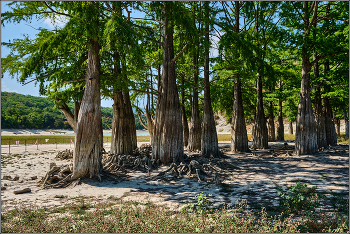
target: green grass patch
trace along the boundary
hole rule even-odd
[[[282,219],[278,213],[273,217],[269,215],[263,207],[260,212],[254,212],[248,208],[248,206],[242,202],[233,207],[223,207],[212,212],[203,212],[203,209],[195,209],[191,212],[187,211],[174,211],[163,205],[156,205],[150,202],[145,206],[142,207],[133,205],[133,202],[118,202],[118,206],[111,206],[106,203],[94,205],[91,211],[85,210],[72,212],[77,206],[81,206],[81,200],[75,204],[59,208],[61,215],[52,214],[52,209],[44,208],[18,209],[8,212],[2,212],[1,216],[2,232],[25,233],[57,233],[61,232],[96,233],[191,233],[199,232],[204,233],[272,233],[276,232],[280,233],[315,232],[335,232],[346,233],[349,229],[347,218],[337,216],[333,217],[327,215],[323,216],[317,215],[303,216],[300,221],[293,220],[291,216]],[[202,200],[198,199],[196,206]]]
[[[287,140],[295,140],[295,135],[293,134],[284,134],[284,139]]]
[[[340,144],[349,144],[349,139],[350,138],[346,137],[345,133],[341,133],[340,136],[337,136],[337,143]]]
[[[231,134],[217,134],[218,140],[219,141],[231,141]],[[248,140],[251,140],[251,134],[247,134],[248,138]]]
[[[218,136],[218,141],[231,141],[231,135],[229,134],[220,134],[216,135]],[[295,140],[295,135],[293,134],[284,134],[285,141],[286,140]],[[251,142],[251,134],[247,134],[249,142],[250,140]]]
[[[10,142],[10,145],[16,145],[16,141],[19,141],[19,144],[24,145],[24,144],[31,145],[35,144],[38,139],[39,144],[56,144],[54,143],[61,144],[67,144],[71,143],[71,139],[74,143],[75,137],[73,136],[21,136],[15,135],[17,136],[1,136],[1,144],[4,145],[8,145]],[[137,136],[137,141],[140,142],[149,142],[149,136]],[[109,136],[104,136],[103,139],[104,143],[111,142],[111,137]],[[50,139],[47,141],[46,143],[46,139]]]

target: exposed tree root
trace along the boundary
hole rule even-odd
[[[72,165],[65,165],[58,167],[55,163],[51,163],[49,172],[39,181],[39,184],[44,188],[50,188],[65,187],[69,185],[72,181],[69,179],[71,179],[72,171]]]
[[[210,158],[204,157],[199,154],[190,156],[184,155],[184,160],[179,163],[172,163],[167,170],[151,178],[152,179],[165,180],[169,181],[175,179],[187,177],[188,178],[196,178],[200,182],[204,180],[218,185],[221,183],[220,178],[224,177],[233,170],[240,170],[239,167],[228,162],[222,158]],[[150,176],[150,171],[157,168],[160,164],[160,161],[152,159],[151,154],[152,150],[150,145],[145,145],[133,151],[134,155],[125,155],[103,154],[102,164],[103,168],[99,180],[106,179],[118,182],[123,177],[128,177],[127,173],[135,170],[148,173]],[[72,165],[57,166],[54,162],[50,164],[50,169],[47,173],[38,183],[44,188],[52,188],[73,187],[80,183],[80,178],[71,181],[72,175]],[[62,151],[61,154],[62,158],[64,153],[70,153],[67,151]]]

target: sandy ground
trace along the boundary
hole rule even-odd
[[[36,145],[28,146],[26,152],[23,145],[11,146],[11,154],[5,153],[9,151],[3,146],[1,156],[1,186],[5,188],[1,193],[1,211],[5,212],[20,206],[29,206],[33,205],[44,206],[61,206],[72,202],[76,202],[73,198],[80,196],[88,196],[91,202],[105,202],[112,196],[126,200],[139,200],[144,201],[148,200],[175,208],[181,208],[187,201],[191,201],[194,196],[201,192],[215,195],[209,199],[216,205],[227,204],[234,205],[237,200],[242,199],[257,203],[259,202],[277,205],[277,187],[285,187],[300,181],[313,185],[317,185],[319,189],[334,192],[349,192],[349,145],[338,146],[315,155],[297,156],[287,156],[283,153],[272,155],[271,150],[258,150],[255,155],[247,153],[237,154],[226,152],[227,160],[240,168],[231,172],[230,176],[221,179],[224,184],[229,185],[230,189],[226,191],[209,181],[198,182],[195,178],[183,178],[176,181],[165,182],[158,180],[153,180],[149,178],[167,169],[166,165],[150,172],[150,174],[138,172],[128,172],[128,178],[124,178],[117,181],[104,180],[99,182],[85,178],[82,183],[72,188],[44,189],[38,186],[38,181],[48,172],[50,163],[54,162],[58,165],[73,163],[72,161],[56,159],[57,152],[66,149],[73,149],[72,145],[59,145],[49,144],[47,145],[39,145],[38,150]],[[270,142],[269,146],[276,151],[282,147],[284,142]],[[14,191],[30,187],[32,192],[14,195]],[[220,142],[219,147],[228,147],[231,142]],[[288,150],[292,153],[294,142],[288,142]],[[109,150],[109,144],[105,144],[105,150]],[[19,180],[12,180],[15,176],[19,176]],[[11,180],[3,178],[11,175]]]

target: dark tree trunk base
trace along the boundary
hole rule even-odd
[[[317,98],[315,104],[316,125],[317,131],[317,148],[320,149],[324,148],[323,149],[328,147],[326,136],[325,119],[325,113],[324,109],[322,105],[322,102],[320,98]]]
[[[260,76],[258,77],[257,88],[257,107],[256,111],[254,129],[252,133],[253,139],[253,143],[252,148],[259,149],[267,149],[268,147],[268,131],[266,123],[266,119],[265,117],[263,104],[262,87],[262,77]]]
[[[282,107],[282,102],[283,101],[279,100],[279,113],[278,118],[277,135],[277,139],[275,140],[280,141],[284,141],[284,126],[283,122]]]
[[[244,115],[243,105],[242,98],[241,85],[240,78],[236,78],[235,81],[234,93],[233,112],[231,127],[231,151],[234,152],[249,152],[247,132]]]
[[[323,99],[323,103],[325,110],[325,125],[326,131],[327,145],[329,145],[333,146],[337,145],[337,136],[334,122],[333,121],[333,116],[332,109],[330,105],[329,99],[330,98],[326,97]]]
[[[310,74],[311,66],[309,62],[309,57],[303,57],[302,70],[302,78],[301,85],[300,98],[298,108],[296,128],[295,141],[295,154],[300,155],[312,154],[317,152],[317,138],[315,117],[313,111],[310,94]]]

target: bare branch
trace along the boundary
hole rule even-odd
[[[188,47],[189,43],[187,43],[177,55],[173,58],[171,62],[174,63],[178,58],[186,49]]]
[[[44,3],[52,12],[50,13],[57,13],[55,14],[63,15],[69,17],[74,17],[70,15],[65,13],[59,12],[56,11],[51,8],[46,2],[45,0]]]
[[[74,82],[81,81],[85,80],[87,78],[81,78],[81,79],[66,81],[62,82],[64,83],[70,83]]]
[[[48,75],[41,76],[34,79],[26,83],[22,84],[22,86],[23,86],[36,80],[47,77],[53,74],[46,74]]]
[[[129,22],[130,20],[130,16],[131,10],[130,12],[124,3],[122,3],[122,4],[127,12],[128,14],[128,20],[125,22]]]
[[[345,51],[340,51],[330,54],[320,57],[319,57],[313,61],[312,61],[310,65],[312,65],[320,60],[327,58],[325,57],[333,56],[339,54],[346,53],[350,52],[347,50]]]
[[[291,2],[294,8],[298,13],[298,14],[300,17],[304,22],[305,24],[306,22],[306,20],[302,15],[299,10],[299,9],[296,8],[293,2],[294,1]]]
[[[115,14],[116,13],[112,8],[106,0],[105,2],[104,2],[107,7],[109,10],[111,12]]]
[[[113,118],[102,113],[100,114],[104,116],[108,118],[106,119],[111,119]]]
[[[141,112],[142,112],[143,115],[145,115],[143,111],[137,106],[136,107],[137,113],[140,121],[144,128],[145,127],[148,131],[148,126],[143,120],[141,117],[140,111]]]
[[[191,42],[187,43],[179,53],[173,58],[171,62],[174,63],[178,58],[186,49],[190,43],[194,41],[196,38],[194,38]],[[198,35],[198,37],[206,34],[210,32],[208,31],[206,31]]]
[[[310,24],[311,26],[314,25],[315,21],[316,23],[317,16],[318,2],[316,1],[314,1],[311,8],[312,9],[315,4],[315,7],[312,18]]]

